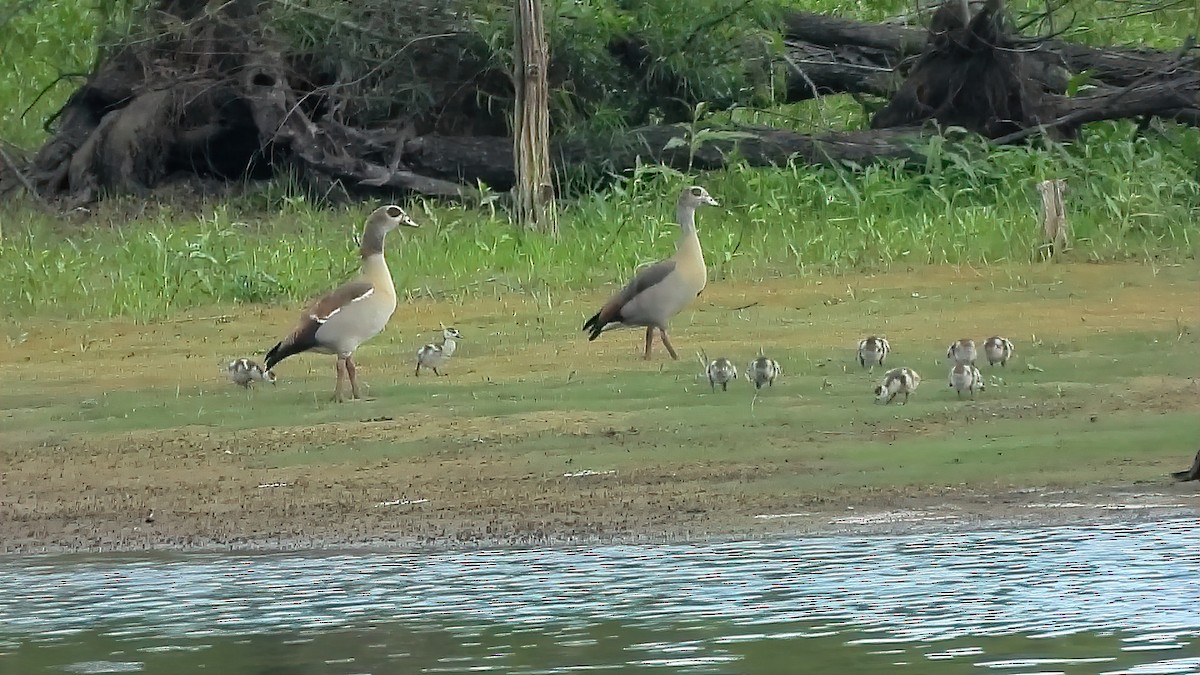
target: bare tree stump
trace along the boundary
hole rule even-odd
[[[516,92],[514,118],[514,155],[516,174],[516,211],[519,222],[532,229],[542,229],[557,236],[557,220],[554,205],[554,191],[550,166],[549,105],[547,75],[549,56],[546,44],[541,0],[517,0],[515,15],[514,83]]]
[[[1064,204],[1063,195],[1066,190],[1065,180],[1061,179],[1043,180],[1038,185],[1042,203],[1042,220],[1045,243],[1039,249],[1042,259],[1049,259],[1059,252],[1065,252],[1069,245],[1069,226]]]

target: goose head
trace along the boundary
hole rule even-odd
[[[368,216],[362,236],[359,241],[362,256],[365,258],[370,255],[382,253],[384,237],[389,232],[400,226],[415,228],[420,227],[402,208],[396,205],[386,205],[375,210]]]
[[[694,210],[702,205],[719,206],[719,203],[710,195],[706,189],[700,186],[690,186],[682,191],[679,200],[678,206]]]
[[[402,208],[396,205],[387,205],[376,209],[367,219],[367,229],[374,229],[381,232],[388,232],[400,226],[415,228],[420,227]]]

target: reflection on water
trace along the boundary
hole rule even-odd
[[[424,554],[49,556],[0,558],[0,674],[57,672],[244,673],[280,675],[491,672],[514,673],[620,672],[759,673],[1200,673],[1200,535],[1193,520],[1149,524],[889,537],[823,537],[785,541]]]

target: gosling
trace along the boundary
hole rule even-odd
[[[255,361],[245,358],[241,358],[230,362],[226,367],[226,374],[232,382],[245,388],[249,388],[255,381],[265,381],[276,385],[276,376],[273,371],[265,369]]]
[[[727,391],[728,383],[739,376],[736,367],[728,358],[719,358],[710,362],[707,367],[707,376],[711,387],[714,392],[717,385],[721,386],[723,391]]]
[[[984,344],[984,350],[989,366],[993,366],[998,362],[1001,366],[1005,366],[1008,360],[1012,358],[1015,348],[1012,342],[1005,338],[996,336],[987,339]]]
[[[981,391],[986,389],[984,381],[980,372],[975,366],[964,364],[959,364],[952,367],[949,376],[949,387],[955,389],[960,401],[964,392],[969,392],[972,400],[974,400],[976,390]]]
[[[754,385],[757,390],[765,385],[773,387],[773,383],[777,377],[782,373],[781,368],[778,362],[765,356],[758,356],[747,368],[747,377]]]
[[[910,394],[916,391],[920,383],[921,379],[917,372],[907,367],[900,367],[891,369],[885,373],[882,382],[874,388],[874,392],[877,401],[883,401],[885,405],[889,403],[898,395],[903,393],[907,404]]]
[[[968,364],[974,366],[977,358],[977,352],[974,340],[963,338],[951,344],[947,351],[946,358],[952,361],[954,365]]]
[[[890,344],[886,338],[871,336],[859,342],[858,350],[858,359],[862,367],[868,367],[872,368],[876,365],[882,366],[886,357],[890,352]]]
[[[436,375],[441,376],[440,368],[444,368],[451,356],[455,353],[458,340],[462,338],[461,334],[456,328],[443,326],[442,341],[440,345],[431,343],[423,346],[416,353],[417,358],[414,376],[419,376],[422,367],[432,370]]]

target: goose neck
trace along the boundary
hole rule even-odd
[[[371,280],[377,285],[383,285],[387,286],[392,283],[390,271],[385,258],[382,253],[373,253],[368,255],[364,255],[362,261],[362,275]]]
[[[692,234],[696,234],[695,221],[695,207],[687,204],[679,204],[677,207],[677,221],[684,235]]]
[[[377,223],[370,223],[364,230],[360,245],[360,256],[365,262],[369,257],[377,255],[381,257],[384,249],[384,244],[387,231],[385,227]]]
[[[456,339],[451,337],[443,338],[443,344],[441,345],[444,356],[449,357],[456,351]]]

